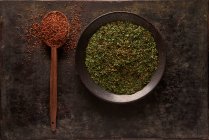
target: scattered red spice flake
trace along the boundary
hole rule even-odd
[[[70,20],[72,27],[75,27],[71,30],[70,31],[70,37],[69,44],[70,42],[69,46],[69,49],[73,49],[76,48],[79,37],[79,35],[81,31],[81,23],[80,16],[79,14],[75,14],[71,21]]]
[[[31,30],[30,30],[33,36],[39,35],[39,31],[38,33],[39,29],[40,31],[40,27],[39,23],[33,23],[31,26]]]
[[[38,48],[42,45],[42,41],[40,39],[41,36],[40,27],[39,23],[34,23],[26,29],[25,38],[27,42],[26,52],[30,52],[30,53],[34,52],[36,48]]]

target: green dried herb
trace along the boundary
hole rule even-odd
[[[132,94],[142,89],[144,86],[148,84],[154,71],[157,69],[158,63],[158,54],[155,41],[150,32],[144,28],[140,26],[133,24],[129,22],[121,21],[117,21],[109,23],[102,27],[92,36],[86,49],[86,59],[85,63],[89,73],[90,73],[92,79],[100,86],[107,90],[116,94]]]

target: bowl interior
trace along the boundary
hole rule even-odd
[[[91,23],[89,24],[80,37],[76,50],[75,62],[76,64],[76,69],[81,79],[81,80],[88,90],[96,96],[106,101],[112,102],[115,103],[126,103],[134,101],[141,98],[149,93],[154,89],[161,79],[164,72],[165,66],[165,59],[166,61],[165,52],[165,47],[161,36],[153,25],[147,21],[143,18],[131,13],[123,12],[112,12],[114,13],[109,13],[101,16],[96,19]],[[89,40],[92,36],[101,26],[105,25],[110,22],[114,22],[115,21],[128,21],[134,24],[139,25],[151,32],[155,40],[158,52],[159,57],[158,55],[159,63],[157,69],[154,73],[151,78],[151,81],[141,90],[133,94],[129,95],[118,95],[105,90],[96,84],[91,78],[85,65],[86,50]]]

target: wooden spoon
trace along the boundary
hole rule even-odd
[[[45,42],[50,48],[51,46],[51,58],[50,77],[50,119],[51,129],[52,131],[56,131],[56,126],[57,106],[57,48],[61,47],[66,41],[68,37],[69,33],[69,23],[67,17],[62,13],[58,11],[53,11],[48,13],[43,17],[40,28],[41,28],[41,37],[44,43]]]

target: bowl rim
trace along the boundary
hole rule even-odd
[[[133,13],[128,12],[124,11],[117,11],[113,12],[110,12],[102,15],[96,18],[91,22],[86,27],[81,34],[77,45],[75,57],[75,64],[76,70],[81,80],[84,85],[92,94],[101,99],[108,102],[120,104],[129,103],[137,100],[140,99],[151,92],[157,85],[160,81],[162,77],[165,70],[166,59],[166,55],[165,44],[162,37],[158,31],[153,24],[152,24],[142,17]],[[104,89],[98,85],[91,79],[87,69],[85,65],[85,55],[86,57],[85,51],[88,44],[89,40],[91,37],[101,26],[114,21],[129,21],[133,23],[143,27],[149,31],[150,31],[157,45],[156,46],[158,50],[158,59],[159,61],[157,69],[153,74],[149,83],[141,90],[136,92],[136,93],[129,95],[118,95],[108,91]]]

